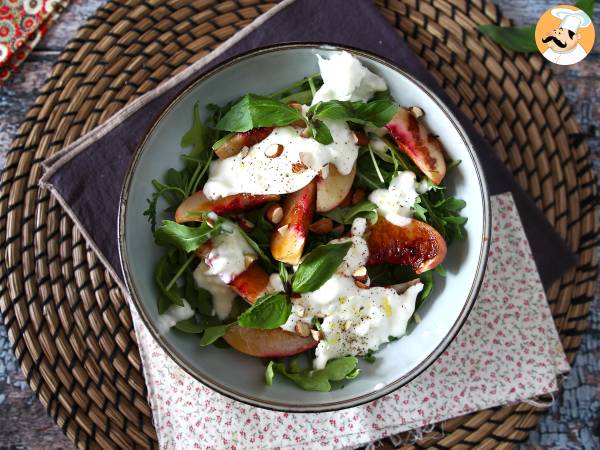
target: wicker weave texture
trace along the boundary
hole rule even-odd
[[[200,58],[274,4],[257,0],[114,0],[100,8],[65,49],[15,137],[0,183],[0,309],[19,363],[29,383],[55,421],[80,449],[157,448],[136,340],[128,308],[121,292],[57,202],[36,184],[41,174],[40,162],[114,114],[120,107]],[[376,1],[382,12],[426,63],[455,102],[471,118],[559,232],[579,255],[579,265],[548,290],[550,305],[567,354],[571,360],[579,346],[593,292],[597,268],[596,184],[587,149],[562,91],[539,55],[525,57],[507,53],[475,32],[476,23],[508,23],[491,3],[450,0]],[[524,404],[493,409],[446,421],[410,447],[508,448],[525,439],[544,410]]]

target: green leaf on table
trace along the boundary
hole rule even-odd
[[[159,245],[164,245],[173,246],[182,250],[188,253],[197,249],[213,237],[221,233],[221,222],[217,221],[211,226],[206,222],[202,222],[199,226],[195,227],[179,224],[173,221],[168,220],[164,220],[161,226],[154,232],[155,242]]]
[[[285,294],[280,293],[268,294],[260,298],[248,309],[241,314],[238,319],[239,325],[246,328],[266,329],[265,330],[278,328],[286,322],[291,312],[291,304]]]
[[[351,241],[337,244],[326,244],[318,247],[309,253],[300,264],[293,278],[292,285],[293,292],[300,293],[311,292],[316,290],[322,286],[336,271],[352,245]]]
[[[317,103],[309,109],[307,116],[310,120],[317,119],[326,119],[350,122],[365,126],[382,127],[390,121],[399,109],[398,105],[392,101],[385,99],[373,100],[368,102],[356,101],[355,102],[335,100]]]
[[[595,0],[579,0],[573,5],[576,7],[582,10],[593,20],[593,9],[595,4]]]
[[[284,126],[299,120],[304,120],[300,112],[284,103],[274,99],[253,94],[247,94],[226,113],[219,121],[216,126],[217,129],[227,131],[243,132],[260,127]]]
[[[329,361],[324,369],[316,370],[304,369],[300,371],[296,370],[293,371],[287,368],[284,363],[278,363],[270,362],[267,370],[271,372],[267,379],[272,383],[273,376],[275,371],[280,373],[292,381],[304,390],[326,392],[331,391],[331,381],[339,381],[356,378],[360,372],[358,368],[358,359],[352,356],[348,356]]]
[[[479,31],[487,36],[492,40],[503,47],[516,52],[528,53],[537,51],[537,47],[535,41],[535,26],[533,25],[520,27],[503,27],[496,25],[486,24],[476,27]]]
[[[200,340],[199,345],[204,347],[214,343],[218,339],[222,337],[226,333],[228,328],[233,324],[231,323],[227,324],[213,326],[205,327],[204,333]]]

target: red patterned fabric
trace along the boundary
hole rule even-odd
[[[45,34],[63,9],[67,6],[70,0],[0,0],[0,86],[4,83],[25,59]]]

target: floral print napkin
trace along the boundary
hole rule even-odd
[[[68,4],[70,0],[0,0],[0,86],[4,83],[25,59],[46,33],[61,12]]]
[[[252,407],[225,397],[209,389],[191,377],[164,353],[138,317],[135,307],[131,308],[144,368],[150,402],[161,448],[171,450],[200,448],[219,449],[328,449],[353,448],[394,434],[486,408],[534,398],[557,390],[557,376],[569,369],[525,233],[511,193],[492,196],[492,235],[488,263],[481,290],[470,316],[457,337],[434,364],[408,385],[372,403],[336,412],[313,414],[282,413]]]

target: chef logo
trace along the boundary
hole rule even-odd
[[[560,5],[546,11],[538,21],[535,31],[535,37],[537,48],[547,60],[560,65],[570,65],[583,60],[592,49],[595,37],[595,31],[590,17],[583,11],[573,6],[567,5]]]

